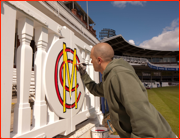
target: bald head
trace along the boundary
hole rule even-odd
[[[112,60],[114,56],[114,51],[111,46],[107,43],[99,43],[93,47],[93,51],[92,51],[94,56],[97,58],[97,57],[101,57],[105,62],[108,62]]]

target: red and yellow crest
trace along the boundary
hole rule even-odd
[[[66,41],[62,39],[55,42],[48,52],[45,62],[45,83],[44,83],[46,90],[45,90],[48,101],[50,105],[56,114],[57,114],[61,117],[68,117],[71,112],[71,116],[77,113],[80,109],[82,105],[84,97],[84,87],[76,64],[82,61],[81,56],[79,52],[79,50],[74,44],[74,47],[67,47],[69,46],[66,42]]]

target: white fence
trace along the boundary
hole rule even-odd
[[[99,97],[95,97],[89,93],[87,89],[85,89],[85,95],[83,103],[78,113],[68,118],[60,118],[57,115],[49,105],[49,102],[45,98],[45,90],[43,82],[44,65],[47,54],[48,56],[48,51],[59,38],[66,38],[71,44],[75,44],[77,47],[81,57],[86,60],[90,60],[90,52],[91,48],[90,45],[78,37],[69,29],[60,29],[61,35],[58,34],[58,30],[54,31],[54,26],[61,27],[61,25],[46,16],[26,2],[18,3],[1,2],[1,20],[2,22],[1,26],[2,30],[1,32],[2,36],[1,51],[1,122],[1,134],[3,138],[32,138],[36,137],[41,138],[47,137],[49,138],[58,134],[67,135],[76,130],[76,125],[91,117],[98,117],[100,124],[102,121],[103,116],[100,110],[100,101]],[[17,103],[15,104],[14,113],[13,132],[10,133],[11,113],[12,89],[12,85],[17,83]],[[17,33],[20,41],[20,45],[17,49],[16,54],[16,69],[13,68],[15,39],[15,33]],[[30,46],[30,41],[34,38],[37,50],[34,59],[34,73],[32,70],[32,60],[33,54],[32,49]],[[99,74],[94,72],[93,67],[88,67],[87,71],[93,80],[97,82],[99,81]],[[29,102],[29,98],[30,94],[35,94],[35,100],[33,108],[33,116],[31,116],[31,110]],[[41,23],[46,19],[46,24]],[[41,17],[38,22],[37,17]],[[34,11],[36,14],[32,15]],[[30,11],[30,13],[25,13]],[[23,7],[24,11],[22,12]]]
[[[30,95],[34,96],[35,94],[35,84],[34,71],[31,71],[31,78],[30,87],[29,92],[30,90]],[[13,77],[12,84],[13,88],[12,89],[17,92],[17,75],[16,68],[13,68]]]

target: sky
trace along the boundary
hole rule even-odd
[[[179,50],[179,1],[88,1],[88,14],[95,23],[94,29],[96,30],[96,34],[99,41],[99,32],[104,28],[109,28],[115,30],[117,35],[121,34],[125,40],[139,47],[150,49],[159,50]],[[87,11],[86,1],[77,1],[82,7],[86,13]]]

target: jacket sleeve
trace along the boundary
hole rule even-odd
[[[124,72],[122,73],[112,77],[110,81],[110,87],[116,97],[118,97],[115,99],[124,106],[126,112],[130,118],[130,121],[132,129],[131,138],[142,137],[156,137],[156,135],[158,128],[158,117],[157,113],[154,108],[149,102],[148,100],[148,96],[146,90],[139,79],[137,79],[138,77],[133,74],[129,72]]]
[[[86,73],[82,76],[81,77],[81,78],[83,82],[87,88],[90,92],[92,94],[96,96],[99,96],[104,97],[103,89],[103,85],[102,82],[97,84],[91,79],[87,73]]]

